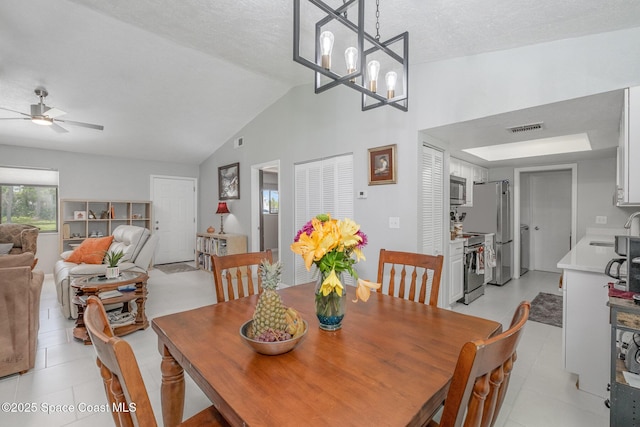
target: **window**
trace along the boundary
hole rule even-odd
[[[16,223],[33,225],[39,228],[41,232],[57,232],[58,192],[58,172],[50,170],[16,168],[0,167],[0,223]]]
[[[263,190],[262,203],[263,208],[262,209],[263,214],[278,214],[279,210],[279,195],[277,190]]]

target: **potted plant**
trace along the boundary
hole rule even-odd
[[[119,261],[123,258],[124,254],[121,250],[116,251],[110,251],[106,252],[105,257],[105,261],[107,265],[106,272],[106,278],[116,278],[120,275],[118,264]]]

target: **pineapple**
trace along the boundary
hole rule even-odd
[[[267,329],[282,331],[286,331],[287,327],[286,316],[286,309],[279,294],[276,290],[281,278],[282,270],[282,266],[281,262],[271,263],[267,260],[263,260],[260,265],[259,270],[263,292],[260,294],[253,317],[253,337],[258,336]]]

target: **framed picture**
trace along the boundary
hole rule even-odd
[[[369,185],[388,184],[396,184],[397,180],[396,144],[368,149],[369,157],[368,161],[369,165]]]
[[[218,167],[218,173],[219,195],[219,200],[239,199],[240,195],[239,191],[240,187],[239,180],[239,163],[235,163],[229,165]]]
[[[85,220],[86,218],[86,211],[74,211],[74,220]]]

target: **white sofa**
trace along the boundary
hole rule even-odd
[[[108,251],[115,251],[122,250],[125,255],[119,263],[120,271],[134,271],[146,273],[149,269],[158,240],[157,235],[151,235],[147,228],[128,225],[120,225],[111,234],[115,237]],[[66,251],[61,254],[61,259],[57,261],[54,267],[54,278],[58,301],[62,307],[63,314],[68,318],[77,318],[77,308],[71,301],[74,295],[70,287],[71,281],[78,277],[105,274],[106,270],[106,264],[80,264],[72,263],[65,261],[73,251]]]

